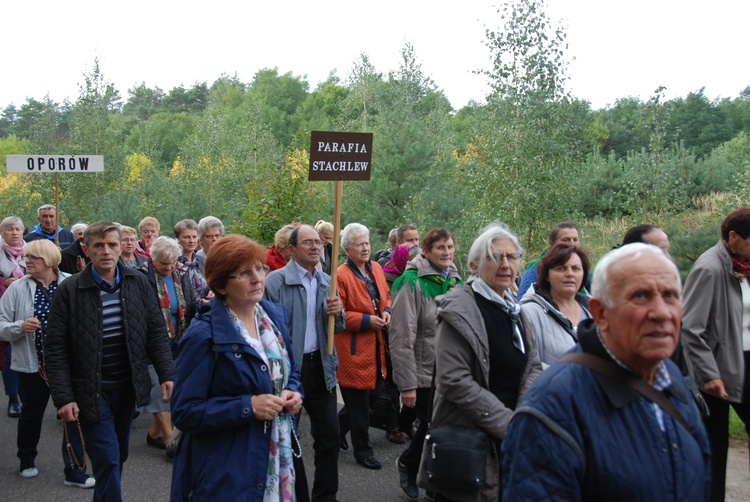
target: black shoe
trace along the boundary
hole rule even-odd
[[[11,399],[9,403],[7,412],[9,417],[16,418],[20,417],[21,413],[21,405],[17,398],[15,400]]]
[[[343,451],[345,451],[349,449],[349,446],[345,435],[341,435],[340,438],[340,449]]]
[[[373,456],[368,457],[361,459],[357,459],[357,463],[368,469],[376,470],[380,470],[382,467],[381,463]]]
[[[150,436],[147,432],[147,436],[146,441],[148,445],[159,449],[166,449],[166,444],[165,446],[164,438],[161,436],[157,437],[159,438],[154,438]]]
[[[417,500],[419,497],[419,490],[416,481],[416,475],[411,474],[406,466],[397,458],[396,462],[399,476],[399,484],[405,496],[410,500]]]

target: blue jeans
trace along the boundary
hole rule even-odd
[[[81,424],[85,441],[85,447],[92,464],[93,474],[96,479],[93,498],[94,501],[118,502],[122,500],[121,489],[121,477],[123,465],[128,457],[129,436],[135,404],[134,392],[131,386],[126,388],[113,390],[102,390],[100,402],[101,418],[99,422],[91,424]]]

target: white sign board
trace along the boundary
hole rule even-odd
[[[103,155],[6,155],[6,168],[8,173],[54,173],[63,172],[68,173],[91,172],[104,172],[104,164]]]

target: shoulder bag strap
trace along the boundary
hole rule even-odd
[[[576,363],[584,366],[596,372],[609,377],[619,382],[632,388],[644,397],[660,406],[666,412],[681,424],[689,432],[691,432],[691,428],[685,419],[673,403],[668,399],[664,393],[657,390],[641,378],[629,372],[613,363],[595,355],[585,353],[575,352],[564,355],[560,360]]]

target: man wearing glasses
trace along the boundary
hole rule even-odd
[[[336,315],[335,332],[339,333],[345,328],[342,302],[338,297],[329,298],[331,284],[329,276],[317,268],[323,247],[319,234],[312,226],[300,225],[290,232],[287,245],[291,248],[291,258],[286,266],[269,274],[266,280],[265,296],[268,300],[285,305],[289,311],[290,329],[295,360],[301,369],[301,379],[305,398],[303,404],[310,418],[315,452],[315,476],[312,492],[312,501],[334,501],[338,488],[338,459],[340,443],[336,393],[338,358],[335,352],[330,356],[327,352],[327,324],[329,315]]]

